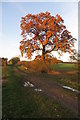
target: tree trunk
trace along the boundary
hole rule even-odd
[[[45,58],[45,45],[43,45],[42,55],[43,57],[43,61]]]

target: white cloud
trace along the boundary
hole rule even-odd
[[[9,59],[20,54],[20,53],[19,49],[16,49],[20,47],[19,46],[15,44],[10,44],[8,43],[6,47],[6,45],[2,45],[2,47],[0,49],[0,57],[8,57]]]
[[[14,38],[15,40],[15,36],[13,39],[12,37],[5,34],[0,34],[1,39],[0,40],[0,57],[6,57],[10,59],[11,58],[20,54],[19,45],[19,43],[16,37],[16,42],[15,44]]]

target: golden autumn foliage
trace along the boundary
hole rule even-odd
[[[22,55],[22,57],[25,52],[28,58],[31,58],[32,54],[37,50],[38,51],[42,51],[42,54],[44,60],[47,53],[48,54],[52,52],[52,51],[56,51],[69,52],[69,53],[73,52],[72,48],[74,45],[75,38],[72,37],[71,33],[67,30],[65,24],[64,26],[64,21],[61,17],[61,16],[57,14],[56,16],[52,16],[49,12],[42,12],[38,14],[28,14],[24,17],[21,18],[21,26],[20,24],[22,32],[21,33],[23,39],[22,39],[20,43],[20,47],[21,55]]]

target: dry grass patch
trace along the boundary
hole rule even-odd
[[[62,73],[58,71],[49,71],[48,74],[59,75]]]

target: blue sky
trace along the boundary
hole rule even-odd
[[[28,3],[30,2],[3,2],[2,5],[2,33],[0,30],[0,37],[2,37],[1,45],[0,50],[1,51],[0,54],[1,57],[6,57],[10,59],[11,58],[14,56],[19,56],[20,54],[19,45],[20,45],[19,43],[22,38],[20,34],[21,34],[20,23],[21,17],[24,16],[29,13],[35,13],[33,14],[39,13],[43,11],[44,12],[48,11],[53,15],[55,16],[57,13],[64,19],[64,23],[69,31],[70,31],[73,36],[73,37],[78,38],[78,3],[76,2],[70,2],[72,3],[66,2],[67,3],[63,2],[37,2],[37,3],[35,2],[31,3],[33,2]],[[65,54],[64,61],[66,60],[66,56]]]

